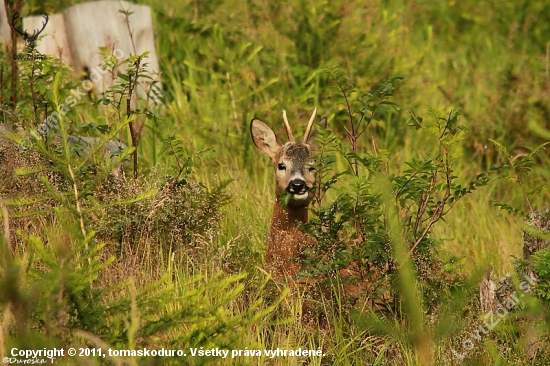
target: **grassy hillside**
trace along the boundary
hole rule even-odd
[[[523,256],[523,231],[528,213],[547,207],[550,200],[548,145],[529,155],[550,138],[550,1],[477,2],[333,1],[139,1],[152,7],[163,86],[162,104],[126,116],[126,106],[96,95],[67,114],[56,127],[59,138],[54,147],[42,141],[35,132],[45,107],[54,111],[79,81],[71,79],[70,70],[50,59],[19,67],[18,106],[9,105],[11,69],[6,49],[1,62],[1,123],[23,127],[30,134],[0,140],[0,193],[4,240],[1,277],[0,356],[10,357],[10,349],[93,348],[98,350],[181,349],[187,357],[108,356],[57,357],[59,364],[425,365],[545,364],[550,361],[548,310],[550,263],[546,248],[529,265],[516,261]],[[302,274],[334,292],[302,287],[303,293],[271,280],[263,265],[274,198],[274,173],[267,159],[259,154],[250,139],[249,120],[259,117],[283,137],[281,110],[285,109],[299,137],[314,107],[330,122],[316,142],[327,151],[318,157],[318,176],[327,194],[312,207],[312,222],[303,229],[318,239]],[[113,159],[89,158],[67,143],[66,133],[87,133],[106,141],[119,135],[130,146],[130,123],[145,123],[137,151],[139,162],[138,179],[132,179],[132,162],[122,164],[127,173],[121,180],[110,173],[131,151]],[[526,297],[498,315],[499,325],[478,336],[486,313],[479,305],[479,284],[491,268],[503,303],[514,289]],[[357,301],[337,291],[338,268],[355,268],[365,284]],[[55,13],[77,1],[28,1],[22,14]],[[263,350],[319,350],[324,356],[271,356]],[[229,350],[228,358],[190,356],[199,348]],[[529,268],[542,279],[539,287],[522,287],[523,275]],[[347,131],[360,120],[367,128],[352,147]],[[300,315],[305,308],[313,308],[313,318]],[[334,184],[329,183],[334,173],[342,173]],[[497,282],[509,272],[512,279]]]

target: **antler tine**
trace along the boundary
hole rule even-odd
[[[287,135],[288,138],[290,142],[295,142],[295,139],[293,135],[287,118],[285,110],[282,110],[283,121],[284,123]]]
[[[48,23],[49,19],[49,17],[47,13],[46,12],[43,16],[45,19],[45,23],[43,20],[42,24],[43,23],[42,29],[38,31],[38,34],[40,34],[45,28]]]
[[[307,141],[311,132],[312,126],[316,116],[316,111],[317,109],[316,106],[309,121],[303,138],[302,143],[307,143]]]
[[[38,30],[39,29],[34,30],[33,34],[32,35],[28,37],[28,41],[32,43],[33,42],[35,41],[45,28],[48,22],[49,18],[47,14],[44,14],[45,22],[43,20],[42,29]]]
[[[25,38],[28,36],[26,30],[23,32],[20,31],[15,25],[16,20],[18,19],[20,14],[18,9],[13,13],[12,18],[12,20],[11,25],[13,30]]]

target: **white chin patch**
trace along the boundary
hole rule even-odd
[[[308,198],[308,192],[306,192],[302,194],[295,194],[293,197],[294,200],[304,200]]]

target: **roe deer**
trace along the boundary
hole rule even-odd
[[[293,135],[284,110],[282,112],[285,129],[289,141],[282,144],[272,129],[258,119],[252,119],[250,126],[252,140],[260,152],[269,157],[275,170],[276,180],[275,192],[276,196],[270,230],[266,263],[269,271],[275,280],[280,281],[287,277],[292,277],[300,270],[301,266],[297,261],[301,256],[304,248],[315,243],[314,239],[299,229],[299,224],[307,222],[308,218],[308,205],[312,197],[312,191],[315,181],[315,168],[311,157],[312,147],[310,143],[316,132],[312,132],[312,126],[316,116],[316,107],[307,125],[305,133],[301,142],[296,142]],[[284,207],[281,201],[282,194],[290,194],[289,204]],[[327,119],[323,118],[320,124],[326,127]]]

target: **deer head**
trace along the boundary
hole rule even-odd
[[[315,168],[311,156],[311,147],[310,143],[316,132],[311,130],[316,114],[316,109],[315,109],[308,123],[305,134],[299,143],[295,140],[286,116],[286,112],[283,109],[283,120],[289,142],[282,144],[274,132],[263,122],[258,119],[253,119],[250,126],[253,142],[261,153],[269,157],[274,168],[276,177],[276,195],[279,197],[286,192],[291,195],[289,206],[307,206],[311,198],[311,191],[315,182]],[[320,122],[326,124],[326,117]]]

